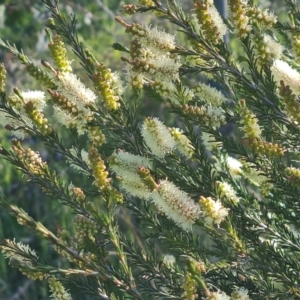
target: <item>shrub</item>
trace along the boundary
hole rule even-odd
[[[32,280],[47,280],[54,299],[73,299],[76,290],[99,299],[285,299],[299,299],[299,211],[300,171],[299,167],[300,55],[300,9],[294,0],[285,0],[290,19],[288,23],[280,23],[274,14],[243,0],[228,0],[229,16],[223,20],[211,1],[195,0],[192,11],[184,11],[176,1],[139,1],[139,5],[125,4],[123,12],[128,14],[153,13],[176,25],[183,45],[177,44],[174,35],[146,24],[128,23],[121,17],[115,18],[131,37],[130,45],[113,44],[115,49],[122,52],[122,60],[126,65],[125,77],[113,72],[96,58],[76,37],[76,16],[69,19],[62,14],[57,1],[43,0],[53,16],[46,25],[52,61],[42,61],[42,67],[36,64],[14,46],[1,41],[1,45],[24,64],[28,73],[41,85],[41,91],[23,91],[16,87],[12,96],[5,93],[5,67],[0,66],[1,124],[15,136],[10,150],[0,147],[0,154],[41,189],[72,209],[74,233],[60,226],[56,235],[20,208],[2,197],[0,205],[13,215],[19,223],[44,238],[59,255],[70,263],[68,268],[46,262],[29,246],[14,240],[0,239],[0,248],[11,264]],[[30,136],[34,137],[63,156],[67,164],[57,170],[20,140]],[[69,44],[92,82],[88,88],[73,71],[64,43]],[[153,116],[140,114],[145,97],[163,103],[164,112]],[[69,165],[89,183],[88,188],[65,181],[62,170]],[[226,42],[225,35],[241,47],[234,49]],[[61,132],[66,130],[70,139],[62,138]],[[73,147],[67,146],[71,138]]]

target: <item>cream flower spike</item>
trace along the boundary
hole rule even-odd
[[[176,143],[174,139],[166,126],[160,121],[156,118],[147,118],[144,122],[142,126],[141,132],[143,137],[146,144],[154,155],[158,157],[163,158],[165,154],[170,152],[176,147]]]
[[[279,85],[280,81],[284,81],[285,85],[289,85],[290,87],[296,95],[300,95],[300,73],[296,70],[291,67],[288,63],[282,60],[278,59],[275,59],[273,65],[271,68],[271,71],[277,84]]]
[[[156,191],[151,194],[151,199],[152,201],[159,211],[166,215],[167,218],[171,219],[179,226],[188,231],[192,230],[192,226],[199,217],[201,213],[200,206],[193,201],[188,195],[188,194],[178,188],[171,182],[165,180],[160,182],[158,187]]]

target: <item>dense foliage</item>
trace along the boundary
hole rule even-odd
[[[178,30],[177,36],[149,25],[132,22],[116,17],[117,22],[131,39],[127,44],[115,43],[114,48],[121,53],[121,60],[126,66],[124,74],[114,72],[84,45],[78,37],[76,16],[62,13],[59,1],[43,0],[52,17],[48,19],[46,31],[51,58],[37,64],[14,45],[0,40],[0,45],[22,63],[40,90],[21,90],[22,86],[6,91],[6,71],[3,64],[0,69],[1,111],[0,122],[13,137],[10,149],[4,142],[0,149],[1,156],[25,175],[30,183],[39,186],[42,192],[73,211],[72,226],[57,223],[57,233],[3,195],[0,205],[17,219],[18,223],[43,238],[58,257],[57,262],[48,262],[23,241],[1,238],[0,247],[10,264],[31,279],[47,281],[53,299],[81,299],[85,297],[101,299],[300,299],[299,282],[299,211],[300,171],[299,167],[300,53],[300,9],[295,0],[285,0],[285,7],[289,13],[289,20],[282,22],[271,12],[244,0],[228,0],[228,18],[222,19],[211,0],[194,0],[193,9],[183,9],[177,1],[140,0],[139,5],[124,4],[123,15],[153,14],[174,24]],[[62,157],[59,167],[30,147],[30,139],[38,140],[50,151]],[[90,81],[82,84],[83,72],[76,72],[65,45],[69,45]],[[145,99],[163,104],[155,115],[142,111]],[[71,182],[65,172],[71,168],[80,180]]]

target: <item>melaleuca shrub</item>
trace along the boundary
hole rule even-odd
[[[48,280],[53,299],[72,299],[77,291],[99,299],[300,299],[299,274],[300,242],[299,238],[300,188],[299,150],[300,130],[300,9],[295,0],[285,0],[289,20],[283,23],[272,13],[246,0],[228,0],[228,17],[222,18],[211,0],[195,0],[186,12],[177,1],[142,1],[124,5],[123,14],[150,14],[174,24],[178,32],[177,36],[150,24],[132,22],[119,16],[115,19],[131,39],[128,45],[114,44],[114,50],[120,51],[126,69],[114,73],[77,39],[75,15],[68,17],[61,12],[58,1],[43,0],[53,17],[46,24],[51,58],[37,64],[14,46],[1,40],[1,46],[20,60],[26,70],[40,85],[40,91],[30,91],[17,87],[10,93],[6,93],[4,64],[0,71],[1,107],[1,123],[13,136],[11,149],[0,148],[1,155],[41,189],[72,209],[74,233],[62,228],[53,233],[23,210],[3,198],[0,203],[21,224],[47,240],[56,252],[71,263],[67,269],[46,262],[24,243],[2,237],[0,245],[3,255],[26,276],[35,280]],[[89,181],[88,188],[68,182],[22,140],[27,137],[34,137],[62,155],[67,163]],[[89,83],[84,84],[68,59],[66,44],[71,47],[90,79]],[[143,107],[145,99],[161,103],[165,113],[147,115]],[[68,148],[61,134],[64,129],[74,138],[74,145]]]

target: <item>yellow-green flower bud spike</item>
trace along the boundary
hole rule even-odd
[[[55,25],[55,22],[53,18],[48,18],[47,23],[47,25],[51,26]]]
[[[92,146],[89,150],[89,154],[88,156],[90,163],[90,167],[92,170],[92,174],[94,178],[94,182],[93,184],[97,187],[99,191],[110,188],[110,179],[108,176],[108,172],[105,165],[104,161],[102,160],[98,151],[95,147]]]
[[[85,194],[81,188],[73,186],[71,183],[69,186],[69,191],[70,195],[74,197],[76,202],[81,203],[81,204],[85,202],[86,198]]]
[[[22,107],[24,103],[23,103],[22,99],[20,99],[17,95],[13,94],[15,95],[10,95],[7,99],[7,103],[8,101],[9,105],[17,109],[18,110],[20,110]]]
[[[124,4],[123,7],[122,12],[124,12],[126,14],[131,15],[135,14],[137,10],[137,6],[133,4]]]
[[[243,126],[241,128],[244,133],[244,140],[247,145],[252,149],[252,151],[258,155],[264,155],[270,158],[278,157],[283,156],[284,152],[285,151],[283,147],[275,143],[268,142],[264,140],[261,136],[262,131],[258,123],[258,120],[254,113],[253,113],[247,108],[245,100],[241,100],[240,103],[239,116],[240,114],[240,119],[239,123]]]
[[[140,0],[138,1],[140,5],[147,6],[155,6],[154,2],[151,0]]]
[[[151,191],[152,191],[158,187],[158,186],[153,178],[150,173],[149,169],[148,169],[144,167],[139,167],[137,171],[137,172],[142,180],[146,185],[149,189]]]
[[[260,188],[260,192],[263,197],[268,197],[270,192],[272,191],[273,187],[272,183],[268,182],[269,181],[265,181],[261,183]]]
[[[119,80],[117,73],[112,73],[110,69],[106,67],[102,62],[96,67],[96,71],[93,76],[94,82],[95,87],[98,91],[102,98],[105,106],[110,110],[116,110],[120,106],[119,99],[120,101],[120,96],[122,92],[122,87]]]
[[[24,107],[26,112],[31,120],[32,120],[35,126],[45,135],[51,134],[52,130],[50,126],[49,128],[48,121],[44,116],[43,113],[37,110],[32,102],[27,102]]]
[[[200,275],[202,273],[206,273],[206,268],[204,262],[200,261],[196,261],[195,259],[191,258],[189,258],[187,268],[190,273],[194,275]]]
[[[18,140],[14,139],[12,141],[12,148],[19,160],[23,162],[26,166],[29,171],[34,174],[37,175],[41,176],[42,175],[46,172],[47,164],[44,162],[42,160],[39,153],[34,151],[29,148],[25,149],[23,148]]]
[[[234,31],[237,35],[238,38],[243,39],[247,37],[251,30],[250,19],[247,15],[248,10],[248,6],[246,4],[243,0],[229,0],[228,2],[229,12],[230,10],[229,16],[233,25],[234,25]]]
[[[292,42],[294,53],[297,59],[300,59],[300,36],[295,34],[293,34],[292,37]]]
[[[49,48],[52,56],[57,66],[59,72],[72,72],[72,68],[69,61],[66,56],[67,52],[64,42],[62,40],[60,35],[55,35],[48,45]]]
[[[226,124],[226,118],[223,110],[219,107],[209,105],[195,106],[185,104],[181,106],[182,110],[182,111],[185,115],[195,119],[198,121],[202,123],[208,124],[214,128],[218,128],[222,125]]]
[[[123,194],[116,190],[117,189],[111,188],[113,189],[109,190],[109,196],[108,194],[109,202],[111,203],[122,204],[124,200]],[[105,195],[105,192],[104,193]]]
[[[24,99],[21,91],[19,88],[14,88],[13,91],[17,97],[18,96],[24,103]]]
[[[259,139],[256,139],[249,141],[249,145],[254,152],[258,155],[264,155],[270,158],[273,158],[280,157],[284,155],[285,149],[281,146],[278,144],[264,141],[264,140]]]
[[[88,134],[90,142],[91,142],[94,146],[99,147],[106,143],[105,136],[99,127],[100,126],[89,126],[88,129]]]
[[[252,140],[255,139],[260,139],[261,137],[261,129],[258,123],[258,120],[254,114],[247,108],[245,100],[241,100],[240,103],[239,116],[240,114],[240,119],[239,123],[243,126],[241,128],[245,134],[244,137]]]
[[[5,92],[5,88],[6,82],[5,84],[6,78],[6,71],[5,67],[3,63],[1,63],[0,66],[0,92]]]
[[[71,116],[75,118],[78,116],[79,112],[77,107],[76,104],[69,100],[66,96],[59,92],[48,89],[48,93],[51,95],[53,103],[61,109],[70,114]]]
[[[197,289],[197,283],[196,281],[190,273],[188,273],[184,278],[182,286],[181,286],[184,291],[181,296],[182,298],[183,299],[194,300],[198,298]]]
[[[170,131],[170,132],[175,141],[177,150],[182,154],[188,158],[191,158],[194,152],[194,148],[191,144],[190,140],[184,135],[180,129],[176,128],[172,128],[168,130]]]
[[[88,217],[80,215],[76,215],[73,220],[74,221],[75,231],[75,237],[76,241],[78,244],[79,248],[84,247],[86,239],[90,239],[93,242],[95,242],[95,238],[94,236],[99,229],[96,223]]]
[[[226,33],[227,29],[214,5],[212,1],[194,0],[194,9],[196,17],[202,33],[204,35],[205,39],[209,41],[213,44],[217,44],[221,41],[224,34]]]
[[[285,169],[285,173],[289,182],[295,187],[300,187],[300,169],[293,167],[288,167]]]
[[[274,27],[274,26],[277,22],[277,17],[272,13],[270,13],[266,10],[263,11],[261,8],[253,6],[251,8],[250,4],[247,8],[247,15],[250,17],[251,21],[256,23],[261,27],[266,29],[266,28],[270,29]]]
[[[280,95],[283,99],[285,109],[290,118],[300,124],[300,105],[296,95],[293,92],[289,86],[287,85],[281,80],[280,82],[279,93]]]

